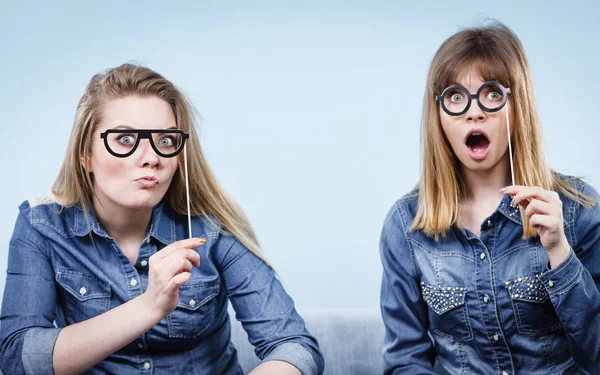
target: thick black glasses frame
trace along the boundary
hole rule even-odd
[[[483,89],[490,86],[494,86],[498,87],[502,90],[503,96],[503,101],[498,107],[492,108],[488,108],[482,105],[478,99],[477,104],[483,111],[490,112],[496,112],[503,108],[506,103],[508,98],[507,94],[511,93],[511,88],[506,88],[498,82],[494,81],[487,81],[481,85],[476,94],[471,94],[468,89],[463,86],[459,84],[453,85],[448,87],[439,95],[435,97],[437,101],[441,104],[442,108],[448,115],[455,116],[459,116],[467,112],[471,105],[473,99],[477,99]],[[467,104],[464,110],[458,113],[450,111],[445,105],[443,99],[448,92],[457,89],[465,93],[468,100]]]
[[[175,157],[183,150],[186,140],[189,139],[189,134],[179,129],[109,129],[99,135],[104,141],[105,147],[109,153],[116,157],[123,158],[130,156],[134,153],[142,139],[148,139],[149,142],[152,148],[159,156],[167,158]],[[175,152],[168,154],[162,153],[156,146],[153,141],[152,134],[169,134],[171,133],[177,133],[181,135],[182,139],[180,146]],[[110,147],[108,141],[108,134],[137,134],[136,142],[130,151],[125,154],[119,154],[114,152]]]

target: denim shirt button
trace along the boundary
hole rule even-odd
[[[82,296],[86,294],[87,292],[87,291],[85,287],[81,287],[79,291],[79,292]]]
[[[502,375],[509,375],[509,373],[505,371],[504,372],[503,370]]]
[[[138,348],[142,348],[140,349],[144,348],[144,345],[142,343],[139,343],[137,344]]]
[[[137,285],[137,281],[136,279],[132,279],[130,283],[131,286],[134,287]]]
[[[499,336],[496,332],[493,337],[494,341],[498,342],[497,341],[499,340]]]
[[[483,300],[485,304],[486,302],[486,305],[489,301],[489,297],[486,293],[486,295],[484,295]]]
[[[195,307],[196,301],[193,299],[192,299],[189,301],[189,305],[193,307],[194,305]]]
[[[143,366],[144,366],[144,369],[149,370],[151,366],[150,367],[150,363],[146,362],[145,362]]]
[[[148,262],[147,260],[143,260],[140,262],[141,266],[145,267],[146,265],[147,267]]]
[[[548,287],[553,287],[554,285],[554,284],[553,280],[549,280],[548,285],[550,286]]]
[[[488,228],[492,227],[493,224],[491,220],[488,219],[487,222],[487,226]]]
[[[483,260],[485,260],[486,256],[486,254],[485,253],[481,253],[480,255],[480,259]]]

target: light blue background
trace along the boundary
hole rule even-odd
[[[560,172],[586,176],[593,185],[600,187],[599,147],[600,127],[600,76],[599,71],[600,3],[593,1],[498,1],[491,5],[482,1],[409,2],[391,1],[269,2],[164,2],[20,2],[4,0],[0,6],[0,120],[2,167],[0,234],[0,290],[4,287],[8,244],[20,202],[49,192],[63,158],[78,101],[91,75],[127,61],[140,61],[173,81],[192,99],[202,116],[202,141],[212,167],[225,188],[246,210],[261,240],[263,247],[299,307],[377,307],[381,269],[377,245],[383,220],[392,203],[416,184],[420,166],[420,121],[423,90],[430,61],[443,40],[463,27],[477,25],[487,16],[505,22],[523,41],[530,63],[551,166]]]

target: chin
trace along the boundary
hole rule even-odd
[[[458,158],[463,168],[472,171],[484,171],[490,169],[493,165],[490,160],[489,156],[483,160],[479,161],[472,160],[468,154],[463,157]]]
[[[157,193],[146,196],[139,196],[134,199],[129,200],[125,202],[122,202],[122,205],[128,208],[133,209],[147,209],[152,208],[158,204],[164,196],[164,194],[155,194]]]
[[[499,161],[489,156],[485,159],[480,161],[475,161],[469,158],[468,162],[462,165],[467,169],[476,172],[488,172],[493,170],[497,166]]]

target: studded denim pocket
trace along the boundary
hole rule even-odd
[[[542,282],[537,275],[528,275],[504,282],[511,299],[515,318],[517,325],[518,331],[523,334],[534,335],[544,334],[550,332],[559,328],[560,322],[546,290]]]
[[[429,308],[430,323],[433,331],[457,340],[467,341],[473,338],[472,330],[470,324],[467,308],[465,301],[467,291],[465,287],[447,286],[433,286],[421,281],[422,293],[423,297]]]

